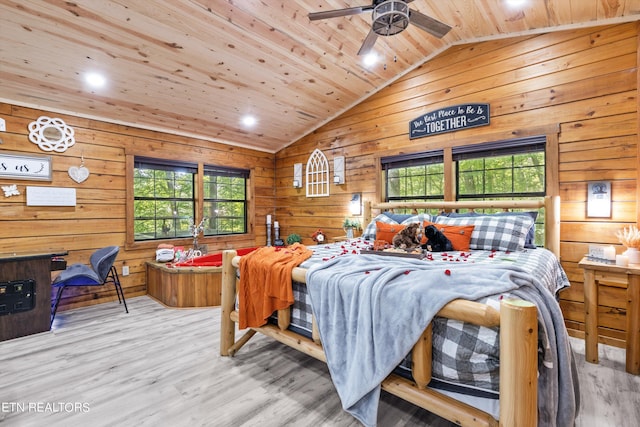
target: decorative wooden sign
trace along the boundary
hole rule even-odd
[[[2,152],[0,155],[0,178],[11,179],[38,180],[52,181],[51,156],[46,156],[25,155],[18,153],[12,153]]]
[[[489,125],[490,121],[490,117],[489,104],[472,103],[470,104],[463,104],[449,107],[433,111],[418,117],[412,120],[409,125],[410,129],[410,139],[418,138],[443,133],[456,131],[481,126]]]

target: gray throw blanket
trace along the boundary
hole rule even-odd
[[[312,266],[307,272],[306,281],[314,313],[316,317],[331,376],[344,408],[366,426],[376,426],[381,383],[409,352],[435,314],[447,303],[457,298],[474,300],[490,295],[514,291],[520,288],[524,299],[528,288],[541,288],[532,293],[539,295],[533,302],[543,303],[550,298],[559,313],[559,308],[552,295],[536,282],[532,275],[513,265],[481,266],[470,264],[453,264],[449,266],[408,258],[384,258],[374,255],[340,256],[330,261]],[[560,366],[572,358],[567,339],[561,350],[569,355],[550,357],[553,374],[548,381],[541,381],[543,389],[538,391],[543,406],[550,399],[555,399],[550,408],[544,411],[554,420],[545,425],[569,426],[564,421],[573,420],[577,406],[575,396],[564,389],[559,390],[557,371],[563,369],[563,378],[572,378],[570,365]],[[543,316],[546,332],[555,328],[554,322],[562,320],[562,313]],[[555,424],[556,414],[560,410],[564,411],[561,423]],[[547,345],[549,351],[555,352],[555,342]],[[563,324],[560,329],[566,338],[566,331]],[[547,325],[547,316],[552,322]]]

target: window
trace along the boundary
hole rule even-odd
[[[546,174],[545,154],[546,138],[542,136],[532,137],[452,148],[452,153],[456,168],[456,200],[469,200],[532,199],[544,197],[546,193]],[[540,246],[544,245],[544,209],[540,209],[536,221],[535,245]]]
[[[250,171],[204,165],[202,174],[198,173],[198,164],[139,157],[135,157],[133,176],[133,219],[134,241],[145,241],[161,239],[191,238],[190,226],[201,218],[205,218],[204,236],[239,234],[247,233],[247,185]]]
[[[213,235],[247,233],[247,211],[246,188],[249,172],[244,170],[234,170],[226,168],[217,168],[205,165],[204,176],[204,194],[203,211],[206,218],[204,232],[205,236]]]
[[[381,158],[382,168],[385,175],[385,201],[421,201],[444,200],[444,167],[442,150],[397,156]]]
[[[136,158],[134,165],[134,234],[136,241],[172,238],[189,236],[189,224],[195,216],[194,188],[197,165],[140,158]]]
[[[385,201],[418,201],[465,200],[532,199],[546,196],[546,161],[545,157],[546,135],[477,144],[456,146],[450,149],[453,163],[445,163],[444,149],[382,158],[381,163],[384,185]],[[536,244],[542,245],[544,240],[544,227],[536,227]],[[536,220],[536,224],[544,224],[543,211]],[[445,189],[450,176],[454,182],[450,184],[448,193]]]
[[[452,152],[457,171],[456,176],[457,200],[487,200],[529,198],[541,197],[545,195],[545,137],[535,137],[453,148]]]

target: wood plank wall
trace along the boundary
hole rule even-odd
[[[153,258],[153,248],[125,249],[126,232],[125,215],[126,200],[125,161],[127,150],[148,153],[176,153],[177,158],[226,163],[229,153],[242,154],[235,166],[253,169],[255,232],[243,239],[205,238],[210,250],[258,245],[265,241],[264,217],[271,212],[281,224],[283,238],[291,232],[302,234],[305,243],[312,243],[309,236],[320,227],[331,237],[344,234],[340,226],[348,211],[348,202],[353,192],[362,192],[365,198],[376,199],[379,186],[376,166],[381,156],[540,133],[558,128],[559,166],[552,180],[562,200],[561,257],[574,287],[562,294],[562,305],[568,326],[578,335],[583,329],[582,271],[576,266],[590,243],[617,244],[614,231],[637,221],[637,138],[638,126],[637,87],[637,24],[633,23],[494,41],[454,47],[401,78],[393,84],[301,140],[275,155],[268,154],[204,141],[0,103],[0,116],[7,121],[7,132],[0,133],[0,150],[30,154],[44,154],[28,140],[27,125],[41,115],[61,118],[76,130],[76,145],[64,153],[53,155],[53,182],[1,180],[2,185],[17,183],[22,196],[0,199],[0,252],[19,252],[61,248],[69,250],[68,262],[85,262],[94,249],[114,243],[122,247],[116,266],[129,265],[132,275],[121,278],[127,297],[146,293],[144,262]],[[489,102],[492,110],[491,126],[413,140],[408,139],[408,121],[430,110],[466,102]],[[346,156],[346,185],[332,186],[330,198],[305,198],[303,189],[292,189],[293,163],[305,162],[316,146],[329,157]],[[73,187],[79,194],[76,208],[26,208],[23,188],[27,185]],[[613,212],[611,219],[585,218],[587,181],[612,180]],[[610,344],[618,344],[624,329],[624,296],[613,293],[606,298],[600,312],[606,326],[600,331],[611,337]],[[115,300],[112,289],[88,290],[65,299],[60,309]],[[79,166],[82,154],[92,176],[78,185],[66,174],[69,166]]]
[[[120,277],[126,297],[146,294],[145,261],[154,259],[157,242],[146,244],[126,245],[126,203],[125,160],[127,155],[138,154],[159,158],[170,158],[251,169],[252,198],[249,234],[238,237],[201,238],[198,242],[208,245],[209,253],[232,247],[252,247],[266,242],[265,227],[261,221],[253,227],[253,214],[263,218],[267,213],[274,214],[274,154],[141,129],[0,103],[0,116],[6,120],[7,132],[0,133],[0,151],[52,156],[53,181],[49,182],[0,179],[2,185],[16,184],[22,195],[0,199],[0,253],[13,252],[29,252],[53,249],[69,250],[68,263],[80,262],[87,263],[91,253],[98,248],[115,244],[122,247],[115,263],[120,273],[124,264],[130,267],[130,276]],[[60,118],[74,128],[76,144],[63,153],[45,153],[28,140],[28,124],[43,115]],[[25,189],[26,185],[76,188],[78,204],[74,207],[26,207]],[[73,289],[66,291],[59,310],[117,300],[115,291],[110,287]],[[80,166],[82,156],[91,176],[79,185],[68,176],[70,166]],[[191,245],[191,239],[169,241],[175,244]]]
[[[614,244],[622,252],[615,236],[616,230],[637,222],[638,126],[638,25],[631,23],[484,42],[451,48],[324,126],[278,153],[276,157],[276,211],[285,235],[295,232],[305,236],[304,243],[311,243],[309,237],[316,228],[322,228],[329,237],[342,235],[341,222],[348,215],[348,203],[351,193],[362,192],[365,199],[376,199],[380,185],[376,166],[381,155],[416,152],[461,144],[504,139],[513,136],[545,133],[550,129],[557,129],[558,153],[550,153],[548,160],[558,159],[558,167],[549,178],[549,190],[561,196],[561,260],[573,286],[562,294],[562,306],[568,327],[578,336],[582,333],[584,324],[582,273],[576,264],[586,252],[589,243]],[[409,121],[434,109],[469,102],[485,102],[491,104],[491,126],[411,140],[408,135]],[[322,150],[331,162],[334,156],[346,156],[346,184],[331,185],[331,197],[305,198],[303,189],[292,189],[293,163],[305,163],[315,147]],[[587,182],[607,179],[612,182],[613,213],[610,219],[586,218]],[[619,345],[624,327],[624,294],[608,294],[600,310],[604,325],[600,332],[610,337],[609,344]]]

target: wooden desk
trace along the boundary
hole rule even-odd
[[[585,318],[585,360],[592,363],[598,363],[598,288],[601,283],[605,283],[609,286],[626,288],[627,303],[625,340],[626,344],[626,371],[633,374],[640,374],[640,265],[633,265],[625,267],[600,263],[583,258],[579,263],[580,267],[584,269],[584,296]]]

